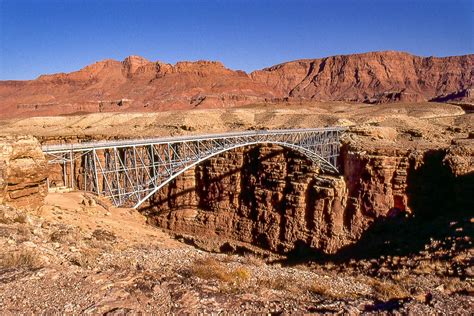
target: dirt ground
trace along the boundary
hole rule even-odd
[[[41,209],[37,216],[53,223],[71,223],[78,229],[85,234],[92,234],[96,231],[104,230],[110,232],[123,241],[117,246],[133,247],[145,243],[150,246],[168,248],[174,248],[182,246],[182,244],[170,238],[168,234],[162,232],[146,224],[146,218],[135,210],[124,208],[115,208],[106,200],[100,200],[95,197],[75,192],[69,193],[51,193],[46,197],[45,204]]]
[[[43,207],[37,213],[27,213],[0,205],[0,315],[53,313],[121,315],[129,313],[175,314],[180,313],[315,313],[382,314],[395,313],[419,315],[445,313],[469,315],[474,303],[472,228],[474,220],[472,216],[432,224],[446,231],[442,238],[432,238],[420,253],[396,256],[365,257],[354,259],[319,258],[297,262],[278,257],[264,258],[249,254],[238,255],[207,253],[169,236],[166,232],[146,224],[146,219],[134,209],[112,207],[108,202],[88,194],[71,192],[49,194]],[[256,129],[291,128],[295,127],[350,126],[351,130],[347,137],[362,135],[364,140],[382,146],[445,146],[458,141],[472,141],[474,115],[455,105],[434,103],[377,105],[350,104],[340,102],[322,103],[309,103],[260,105],[229,109],[178,111],[151,113],[108,113],[6,120],[0,121],[0,135],[34,135],[44,143],[98,139],[155,137]],[[393,234],[404,234],[403,229]]]
[[[28,214],[6,207],[0,208],[0,243],[3,250],[0,263],[0,312],[5,315],[39,313],[80,313],[118,315],[141,312],[150,313],[208,313],[213,312],[250,313],[333,313],[342,312],[354,314],[397,311],[401,313],[428,314],[449,310],[455,314],[464,314],[473,307],[472,279],[449,275],[449,260],[428,261],[420,254],[420,258],[385,258],[381,260],[361,260],[357,262],[294,263],[276,258],[265,259],[251,255],[232,255],[207,253],[173,239],[159,229],[146,225],[144,217],[132,209],[116,208],[93,196],[76,192],[66,193],[49,193],[44,206],[35,214]],[[467,262],[472,255],[472,249],[456,249],[457,262],[466,262],[462,268],[469,269]],[[427,248],[435,247],[438,252],[444,250],[435,239]],[[459,223],[459,227],[470,223]],[[396,260],[402,264],[393,265]]]
[[[438,134],[442,136],[448,126],[457,126],[461,128],[460,132],[472,131],[474,122],[473,114],[467,114],[460,106],[441,103],[396,104],[382,105],[351,104],[340,102],[314,103],[308,102],[295,104],[256,105],[236,108],[183,111],[171,111],[151,113],[99,113],[93,114],[4,120],[0,122],[1,129],[0,135],[19,135],[30,134],[45,140],[57,141],[57,139],[85,139],[138,138],[181,135],[259,129],[301,128],[331,126],[369,126],[390,127],[402,131],[413,129],[420,129],[427,135],[434,136]]]

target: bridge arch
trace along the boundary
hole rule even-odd
[[[116,206],[121,206],[127,203],[133,203],[136,208],[168,183],[186,171],[204,161],[219,154],[242,147],[263,144],[274,144],[300,153],[314,163],[319,165],[322,170],[330,172],[337,172],[337,160],[339,153],[339,136],[345,129],[341,127],[276,130],[263,130],[166,138],[158,138],[112,141],[103,141],[73,144],[47,145],[42,147],[43,151],[51,164],[60,164],[63,176],[63,182],[66,187],[92,192],[110,198]],[[81,170],[79,176],[76,170]]]
[[[234,150],[238,148],[267,144],[277,145],[287,149],[289,149],[302,154],[314,163],[318,163],[321,167],[322,164],[327,166],[328,171],[338,172],[337,168],[331,165],[331,163],[319,155],[303,147],[288,143],[280,142],[276,141],[272,142],[264,141],[256,141],[258,142],[243,143],[214,152],[195,161],[185,166],[180,170],[172,175],[167,179],[163,182],[153,188],[153,190],[135,204],[133,208],[137,208],[162,188],[182,174],[188,170],[213,157],[226,152]],[[322,170],[326,169],[326,168],[321,168]]]

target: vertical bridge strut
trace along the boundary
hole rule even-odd
[[[211,157],[236,148],[259,144],[274,144],[300,152],[326,172],[338,172],[337,163],[340,145],[340,135],[346,129],[341,127],[324,128],[273,130],[252,131],[194,136],[186,136],[170,138],[158,138],[117,141],[108,141],[55,145],[46,145],[41,148],[47,157],[50,164],[60,164],[62,168],[62,179],[57,181],[69,188],[87,191],[110,198],[116,207],[131,203],[136,208],[162,187],[190,168]]]

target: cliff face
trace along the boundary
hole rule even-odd
[[[187,233],[200,237],[223,238],[247,243],[277,252],[287,252],[293,248],[295,242],[300,240],[322,248],[333,248],[334,240],[346,237],[341,230],[341,220],[338,205],[345,203],[344,198],[345,190],[344,181],[336,178],[315,178],[318,169],[308,164],[304,158],[276,147],[254,147],[249,149],[239,149],[214,158],[190,171],[153,197],[150,202],[151,208],[146,211],[149,215],[151,222],[176,232]]]
[[[205,244],[213,250],[223,245],[222,240],[234,240],[257,246],[274,252],[287,253],[302,245],[332,253],[358,239],[375,218],[397,212],[409,210],[405,193],[408,158],[402,155],[387,156],[382,153],[375,155],[362,155],[347,149],[344,154],[344,177],[323,176],[302,157],[274,146],[238,150],[216,157],[188,172],[153,197],[148,208],[144,210],[152,223],[179,233],[190,234],[206,240]]]
[[[273,93],[263,84],[253,81],[245,72],[228,70],[221,63],[204,61],[190,62],[180,62],[175,65],[158,62],[152,62],[137,56],[130,56],[121,62],[113,60],[101,61],[75,72],[40,76],[38,79],[29,81],[8,81],[0,82],[0,114],[6,117],[22,115],[54,115],[81,112],[126,111],[151,111],[171,109],[189,109],[197,106],[207,108],[235,106],[260,101],[274,97]]]
[[[300,98],[319,100],[338,100],[377,103],[400,101],[427,101],[445,95],[470,88],[474,85],[474,55],[441,58],[431,57],[426,58],[412,55],[406,53],[389,51],[341,56],[335,56],[319,59],[295,61],[278,65],[254,72],[250,75],[257,81],[263,82],[278,92],[281,97]]]
[[[418,214],[435,213],[438,208],[455,209],[458,202],[468,202],[469,180],[455,180],[455,171],[449,171],[447,165],[455,166],[453,170],[464,170],[466,161],[472,161],[473,154],[456,146],[447,151],[442,150],[419,152],[391,148],[368,150],[363,150],[357,146],[345,144],[341,156],[343,175],[339,177],[323,175],[303,157],[275,146],[262,146],[232,151],[213,158],[183,175],[152,197],[149,205],[142,210],[153,224],[170,230],[175,233],[193,236],[194,242],[204,248],[214,250],[237,249],[241,243],[284,254],[307,248],[330,254],[357,242],[375,221],[413,213]]]
[[[47,187],[46,183],[47,175],[46,161],[37,140],[32,137],[6,137],[0,138],[0,204],[6,204],[17,208],[29,210],[34,210],[43,205],[44,198],[47,192]]]
[[[0,81],[0,113],[2,117],[56,115],[82,112],[127,111],[154,111],[176,109],[231,107],[255,103],[276,102],[283,100],[303,100],[326,101],[330,100],[375,103],[406,101],[414,102],[431,100],[446,101],[472,101],[471,90],[474,85],[474,55],[441,58],[431,57],[425,58],[399,52],[376,52],[363,54],[336,56],[319,59],[292,61],[247,74],[242,71],[235,71],[225,68],[221,63],[208,61],[180,62],[174,65],[158,62],[152,62],[137,56],[131,56],[122,61],[106,60],[87,66],[76,72],[45,75],[30,81]]]

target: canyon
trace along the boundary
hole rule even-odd
[[[462,315],[472,307],[473,250],[474,124],[472,109],[473,55],[443,58],[424,58],[396,52],[380,52],[285,63],[248,74],[231,70],[216,62],[187,62],[171,65],[131,56],[122,62],[106,60],[69,74],[46,75],[28,82],[0,82],[0,246],[0,310],[15,313],[20,311],[62,313],[206,313],[222,310],[250,313],[272,312],[319,313],[369,313],[390,312],[431,314],[449,310]],[[298,153],[270,144],[246,147],[222,153],[190,169],[156,193],[138,210],[114,207],[105,198],[61,188],[62,165],[48,163],[40,145],[152,137],[194,135],[232,131],[316,127],[320,126],[346,126],[339,159],[339,174],[326,174]],[[80,182],[81,168],[76,168],[74,178]]]
[[[256,128],[268,129],[289,126],[289,122],[300,122],[289,127],[306,127],[317,118],[325,125],[334,124],[350,125],[342,140],[339,175],[324,174],[303,156],[276,146],[268,145],[237,149],[212,158],[189,170],[154,195],[139,211],[147,217],[150,224],[166,229],[169,233],[192,240],[193,244],[210,251],[243,251],[287,255],[304,249],[331,255],[357,244],[362,237],[375,224],[386,219],[430,213],[442,213],[441,208],[466,211],[474,207],[468,195],[472,188],[473,157],[472,114],[467,114],[458,106],[432,103],[397,105],[396,110],[391,105],[363,107],[340,103],[318,104],[319,111],[307,104],[306,110],[300,106],[294,109],[278,106],[237,110],[208,110],[185,112],[157,113],[151,116],[153,122],[161,121],[162,125],[153,124],[150,135],[167,135],[171,123],[176,136],[223,131],[240,121],[239,129]],[[4,147],[3,199],[7,205],[21,206],[22,196],[28,197],[23,204],[40,206],[46,190],[45,174],[49,174],[50,185],[56,182],[61,186],[62,170],[59,164],[46,166],[38,145],[30,149],[35,140],[19,136],[5,136],[10,145]],[[105,117],[89,135],[78,136],[68,124],[60,122],[75,122],[84,128],[90,118],[87,114],[81,118],[75,117],[26,119],[26,126],[16,119],[5,125],[3,133],[8,134],[13,130],[20,134],[34,133],[43,144],[122,138],[120,134],[109,133],[112,124],[133,126],[136,119],[126,115],[126,124],[113,114],[114,122]],[[137,114],[141,128],[151,125],[147,121],[151,117]],[[127,137],[142,134],[141,130],[126,129]],[[74,175],[75,181],[82,181],[82,168],[77,168]],[[196,119],[200,114],[216,119],[205,121]],[[367,116],[366,111],[379,111],[378,115]],[[51,122],[60,128],[51,133]],[[32,171],[18,171],[17,164]],[[18,154],[11,148],[23,148]],[[167,117],[175,120],[163,121],[161,117]],[[427,167],[433,174],[425,172]]]
[[[304,158],[280,148],[262,146],[243,150],[238,150],[213,158],[194,169],[187,172],[151,198],[148,207],[141,208],[152,224],[165,228],[173,234],[188,235],[194,244],[211,251],[246,249],[245,245],[250,245],[286,255],[305,249],[331,254],[358,242],[363,234],[377,221],[402,216],[424,216],[426,212],[439,213],[444,209],[448,212],[472,209],[473,205],[469,198],[469,193],[472,188],[473,152],[471,147],[455,145],[442,149],[419,151],[385,148],[367,148],[350,143],[344,145],[341,154],[342,171],[340,176],[322,174]],[[461,169],[459,160],[470,166],[455,177],[453,171]],[[431,168],[437,176],[426,174],[426,168]]]
[[[79,71],[39,76],[36,80],[18,81],[0,81],[0,115],[6,118],[105,112],[149,112],[178,109],[187,110],[198,108],[224,108],[265,103],[320,101],[341,101],[358,103],[417,102],[432,101],[466,103],[473,103],[472,92],[474,84],[474,55],[446,57],[421,57],[402,52],[386,51],[292,61],[248,73],[227,69],[222,63],[211,61],[179,62],[173,65],[158,61],[154,62],[138,56],[130,56],[121,61],[108,59],[85,67]]]
[[[252,107],[147,113],[102,113],[3,120],[0,135],[0,243],[4,251],[0,256],[0,309],[7,311],[98,313],[154,313],[209,312],[222,309],[248,313],[292,311],[300,313],[370,312],[433,313],[449,309],[463,315],[472,305],[472,199],[474,164],[473,114],[456,105],[440,103],[355,104],[340,102],[267,104]],[[85,192],[47,191],[47,179],[62,178],[60,165],[48,165],[39,145],[44,144],[173,135],[188,135],[237,130],[316,126],[340,125],[349,127],[342,140],[339,175],[325,174],[297,153],[272,145],[246,147],[221,154],[189,170],[158,192],[139,210],[113,207],[109,201]]]

